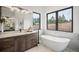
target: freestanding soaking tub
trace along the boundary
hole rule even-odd
[[[43,35],[42,34],[41,39],[42,44],[43,44],[49,48],[55,51],[63,51],[67,46],[70,41],[70,39],[66,38],[57,37],[48,35]]]

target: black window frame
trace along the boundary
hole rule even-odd
[[[51,12],[46,14],[47,20],[47,30],[48,28],[48,14],[57,13],[55,12]],[[56,15],[55,14],[55,16],[56,16]],[[57,21],[57,20],[56,19],[56,21]],[[56,23],[57,25],[57,22]],[[55,29],[56,31],[56,28]],[[49,28],[49,30],[50,30],[50,29]],[[53,30],[54,30],[54,29],[53,28]]]
[[[62,9],[55,11],[51,12],[46,14],[47,24],[47,30],[51,30],[49,29],[48,28],[48,14],[55,13],[56,13],[56,30],[54,31],[58,31],[67,32],[73,32],[73,6],[69,7]],[[72,20],[71,27],[72,25],[71,30],[72,31],[68,31],[58,30],[58,12],[63,11],[68,9],[72,9],[71,13],[72,11],[71,15],[72,13],[71,17],[72,15]]]
[[[40,30],[41,28],[41,13],[35,12],[34,11],[32,12],[39,15],[39,29],[35,29],[37,30]]]

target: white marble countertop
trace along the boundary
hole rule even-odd
[[[0,33],[0,39],[3,38],[5,38],[10,37],[23,35],[28,34],[36,33],[37,31],[28,32],[24,31],[20,32],[18,31],[9,31],[11,32],[6,32]]]

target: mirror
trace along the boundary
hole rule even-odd
[[[1,18],[2,22],[0,23],[2,23],[2,27],[0,28],[2,28],[2,32],[9,31],[13,31],[25,28],[22,26],[24,26],[24,22],[23,15],[24,17],[23,13],[21,13],[19,8],[8,6],[2,6],[1,9]]]
[[[29,28],[31,25],[32,27],[32,22],[33,24],[32,20],[32,16],[33,16],[31,11],[24,9],[21,8],[17,6],[1,6],[1,14],[0,27],[0,31],[4,32],[7,31],[16,31],[22,29],[20,30],[25,30]]]
[[[2,20],[3,24],[3,30],[6,31],[14,31],[15,29],[15,19],[14,12],[9,8],[2,6],[1,9],[1,18],[3,21]]]

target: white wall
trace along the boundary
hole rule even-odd
[[[73,16],[73,32],[75,33],[79,33],[79,6],[75,6],[73,10],[74,11],[73,14],[74,18]]]
[[[32,18],[32,13],[27,13],[29,14],[25,14],[24,19],[24,29],[28,29],[31,25],[32,26],[33,23],[31,22],[33,21]]]

